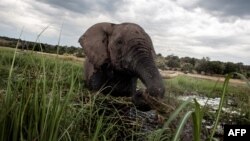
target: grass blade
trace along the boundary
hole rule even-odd
[[[175,135],[172,141],[178,141],[182,130],[186,122],[193,112],[194,111],[188,111],[184,116],[179,125],[177,130],[176,131]]]
[[[227,90],[230,78],[232,77],[234,73],[231,73],[227,75],[223,85],[223,89],[219,105],[216,115],[216,117],[214,125],[212,129],[211,135],[210,136],[209,141],[212,141],[214,135],[218,124],[219,122],[219,120],[222,109],[223,104],[225,100],[226,90]]]
[[[193,99],[190,98],[184,102],[175,110],[173,114],[171,114],[171,115],[167,121],[164,125],[164,127],[168,127],[171,122],[175,119],[176,119],[177,115],[179,114],[181,110],[185,108],[191,101]]]
[[[203,112],[201,108],[200,109],[200,104],[198,103],[196,99],[194,99],[195,105],[195,110],[192,114],[193,122],[194,125],[193,126],[194,131],[193,132],[194,141],[200,141],[201,133],[201,126],[204,112],[203,114]]]
[[[7,97],[6,101],[7,99],[7,103],[9,103],[8,99],[9,100],[8,92],[9,94],[10,89],[11,79],[13,71],[15,61],[18,47],[20,41],[23,31],[23,29],[22,29],[17,42],[14,53],[11,66],[9,72],[8,82],[7,87],[7,94],[6,99]]]

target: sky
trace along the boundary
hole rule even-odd
[[[153,42],[156,53],[160,53],[164,56],[171,55],[176,55],[180,57],[188,56],[197,58],[208,57],[212,60],[217,60],[225,62],[241,62],[250,66],[250,0],[0,0],[0,36],[5,36],[18,38],[23,28],[21,39],[26,40],[35,41],[37,36],[44,28],[48,27],[40,38],[40,42],[52,44],[56,45],[60,40],[60,45],[74,46],[79,47],[78,39],[89,27],[98,22],[108,22],[117,23],[130,22],[139,24],[149,35]],[[61,29],[61,38],[59,41],[60,31]]]

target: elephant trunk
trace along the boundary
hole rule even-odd
[[[135,64],[134,62],[134,70],[138,76],[141,81],[143,82],[147,89],[146,91],[152,96],[160,98],[164,97],[165,89],[162,78],[154,62],[152,55],[144,52],[145,53],[138,54],[137,58],[134,60],[137,60]]]

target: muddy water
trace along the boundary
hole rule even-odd
[[[198,103],[202,106],[206,106],[210,108],[211,108],[211,112],[216,112],[214,111],[218,109],[221,98],[210,98],[203,96],[194,95],[190,95],[188,96],[180,96],[176,98],[179,100],[185,101],[191,98],[192,99],[196,99]],[[233,101],[229,99],[228,101],[227,99],[227,103],[228,107],[227,108],[223,107],[222,110],[224,112],[231,114],[235,114],[239,115],[240,114],[239,110],[235,110],[235,108],[231,105],[234,105]]]
[[[203,107],[208,107],[210,112],[214,115],[219,106],[221,98],[217,97],[218,98],[210,98],[203,96],[194,95],[190,95],[188,96],[181,96],[177,97],[178,100],[185,101],[189,99],[196,99],[199,104]],[[226,101],[227,105],[226,103],[227,106],[222,108],[222,112],[226,113],[232,116],[238,116],[240,115],[240,111],[233,106],[234,105],[233,101],[229,99],[229,100]],[[215,122],[210,119],[210,120],[203,119],[202,121],[203,127],[205,127],[209,132],[213,127],[213,123]],[[220,140],[224,133],[223,128],[223,123],[219,123],[216,130],[217,139]],[[193,100],[192,102],[194,102]]]

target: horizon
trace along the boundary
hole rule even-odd
[[[24,26],[24,30],[21,40],[35,41],[38,33],[42,31],[45,27],[49,25],[49,27],[40,38],[40,42],[56,45],[58,41],[60,30],[62,30],[60,45],[80,47],[78,43],[78,39],[84,32],[87,29],[94,24],[100,22],[110,22],[114,23],[131,22],[136,23],[143,27],[152,39],[156,53],[165,56],[173,54],[179,57],[192,57],[200,59],[203,57],[209,57],[211,61],[215,61],[239,63],[240,62],[246,65],[250,65],[250,10],[247,5],[249,5],[250,1],[246,0],[232,1],[223,0],[219,1],[213,0],[208,1],[202,0],[164,0],[152,1],[140,0],[136,1],[128,0],[121,1],[109,0],[105,1],[99,0],[88,1],[56,0],[46,0],[42,1],[32,0],[4,0],[0,5],[2,21],[0,24],[0,30],[1,36],[6,36],[12,38],[17,38]]]
[[[175,54],[162,55],[161,53],[156,53],[156,55],[161,55],[163,57],[173,56],[177,56],[179,58],[183,58],[187,57],[201,60],[201,59],[205,58],[206,60],[207,56],[204,56],[200,58],[187,56],[179,56]],[[208,57],[209,61],[219,61],[223,63],[227,63],[231,61],[224,61],[216,60],[212,60],[212,59]],[[68,47],[83,48],[79,46],[79,47],[71,45],[72,46],[64,45],[60,45],[59,43],[59,46],[65,47],[64,46]],[[244,66],[250,66],[250,64],[246,64],[242,62],[230,62],[235,64],[239,63],[243,63]],[[44,42],[40,42],[38,43],[46,44],[54,46],[58,45],[57,44],[51,44]],[[24,40],[20,39],[23,41],[34,42],[36,41]],[[9,38],[15,39],[18,40],[18,38],[13,37],[7,37]],[[6,37],[8,36],[1,36],[0,34],[0,38],[2,37]]]

